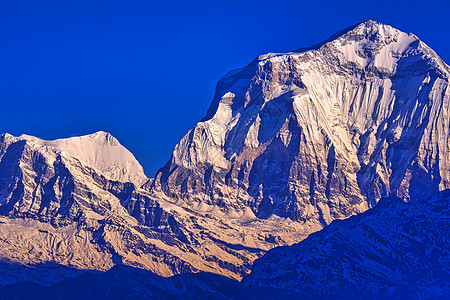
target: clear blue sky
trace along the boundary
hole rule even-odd
[[[282,52],[312,45],[325,39],[337,31],[368,19],[384,22],[407,32],[413,32],[436,51],[446,62],[450,63],[450,1],[260,1],[95,1],[41,1],[1,0],[0,5],[0,90],[1,108],[0,131],[18,135],[25,133],[47,139],[53,139],[91,133],[100,130],[108,131],[133,152],[150,177],[169,159],[174,146],[189,129],[204,116],[213,96],[216,81],[230,70],[244,66],[257,56],[269,52]]]

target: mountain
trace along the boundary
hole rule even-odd
[[[17,139],[26,141],[37,146],[46,147],[62,152],[63,151],[77,159],[83,164],[96,170],[106,177],[111,180],[125,182],[132,182],[138,186],[146,182],[148,179],[145,175],[142,167],[130,151],[121,145],[117,139],[107,132],[100,131],[93,134],[79,137],[75,137],[50,141],[43,140],[29,135],[22,135]]]
[[[44,286],[29,282],[23,282],[5,286],[0,286],[0,299],[81,299],[96,299],[100,298],[115,299],[223,299],[273,299],[280,296],[287,300],[288,295],[277,289],[248,287],[235,280],[215,274],[208,273],[184,274],[165,278],[146,271],[130,267],[116,266],[105,272],[96,272],[90,271],[76,277],[67,279],[55,284]]]
[[[149,201],[145,196],[138,194],[135,184],[128,182],[113,181],[113,179],[132,180],[136,183],[146,181],[142,168],[132,155],[109,134],[103,132],[99,132],[91,135],[54,141],[45,141],[29,136],[14,137],[8,134],[0,135],[0,255],[2,260],[32,265],[40,263],[56,263],[83,269],[106,270],[119,263],[137,264],[143,267],[154,268],[161,261],[177,260],[163,250],[157,248],[150,242],[144,243],[139,235],[139,222],[129,214],[128,209],[133,211],[135,203]],[[152,225],[158,226],[167,221],[161,208],[156,205],[152,212],[158,216]],[[147,254],[140,255],[132,252],[147,250]],[[178,262],[178,268],[184,268],[182,262]],[[170,272],[162,268],[161,273]],[[5,278],[15,278],[7,274]],[[54,280],[50,277],[41,280]],[[152,261],[154,255],[160,256]],[[139,243],[145,245],[138,247]]]
[[[0,261],[7,262],[9,267],[19,262],[30,267],[18,271],[14,268],[5,268],[0,274],[3,284],[18,282],[22,277],[38,283],[50,284],[71,276],[71,272],[55,266],[67,266],[81,269],[107,270],[116,265],[126,265],[146,269],[162,276],[202,271],[216,273],[238,279],[249,273],[253,261],[275,246],[292,244],[304,237],[300,224],[287,220],[275,219],[261,222],[253,217],[238,217],[213,211],[202,213],[196,208],[187,208],[176,205],[163,199],[154,198],[139,185],[148,180],[135,158],[108,133],[100,132],[86,136],[52,141],[45,141],[29,136],[14,137],[8,134],[0,135]]]
[[[113,299],[132,299],[137,297],[175,299],[325,299],[447,299],[450,295],[450,274],[449,217],[450,191],[446,190],[426,199],[415,200],[405,203],[397,199],[388,198],[381,200],[375,208],[357,216],[353,216],[345,220],[337,220],[321,231],[312,234],[296,245],[275,248],[254,263],[252,272],[240,282],[211,273],[184,274],[165,278],[143,270],[122,266],[115,266],[106,272],[84,272],[53,266],[60,270],[61,281],[43,286],[28,282],[0,285],[0,299],[70,299],[107,297]],[[2,265],[1,270],[14,269],[19,276],[27,274],[20,265]],[[49,267],[41,264],[38,269],[47,272]],[[63,273],[73,271],[71,278]]]
[[[450,235],[449,227],[450,221],[450,191],[446,190],[426,199],[414,199],[408,203],[395,199],[388,198],[381,200],[375,208],[364,213],[342,221],[338,220],[319,232],[314,233],[298,244],[288,247],[281,247],[271,250],[262,258],[256,261],[251,273],[243,282],[248,286],[281,288],[286,292],[299,298],[354,299],[384,299],[388,298],[403,299],[448,299],[450,295]]]
[[[363,212],[372,207],[383,197],[397,197],[408,201],[411,197],[428,195],[449,187],[450,174],[449,167],[449,80],[450,68],[426,45],[414,35],[402,32],[390,26],[368,20],[340,32],[319,45],[290,52],[261,55],[247,66],[229,73],[218,82],[214,98],[205,118],[186,134],[175,148],[170,160],[157,174],[151,190],[156,193],[188,206],[206,205],[239,215],[249,209],[257,218],[266,219],[274,215],[303,223],[308,232],[316,231],[336,219],[341,219]]]
[[[6,134],[0,135],[0,241],[1,285],[20,284],[25,279],[39,285],[72,284],[72,278],[87,270],[106,271],[118,265],[144,269],[164,278],[178,274],[209,272],[240,280],[249,274],[254,261],[273,248],[297,243],[336,220],[342,220],[374,208],[373,215],[383,219],[386,214],[392,213],[392,226],[380,229],[393,246],[387,248],[373,236],[365,240],[350,236],[345,245],[342,256],[336,255],[325,260],[350,260],[350,271],[362,266],[345,254],[345,247],[362,249],[365,243],[374,249],[389,269],[404,252],[416,258],[415,266],[430,266],[428,281],[440,289],[443,285],[433,278],[446,262],[430,260],[400,246],[410,242],[393,229],[408,230],[401,217],[417,211],[418,225],[438,226],[428,220],[425,203],[449,187],[449,80],[450,68],[426,45],[415,36],[373,21],[367,21],[344,30],[315,46],[285,53],[271,53],[260,56],[244,68],[230,72],[218,82],[214,99],[204,119],[188,132],[175,148],[171,158],[152,180],[147,177],[133,155],[108,133],[100,132],[85,136],[49,141],[25,135],[16,137]],[[416,276],[402,269],[393,273],[382,266],[378,269],[372,266],[360,276],[363,282],[378,271],[380,287],[395,291],[394,280]],[[270,287],[273,274],[263,272],[265,264],[273,269],[275,259],[271,255],[261,259],[246,281],[251,288]],[[280,264],[280,270],[290,270],[302,263],[298,245],[268,253],[291,253]],[[318,250],[304,268],[321,277],[329,269],[312,268],[315,257],[326,257],[327,249],[311,237],[299,245],[317,244]],[[440,227],[430,229],[428,242],[418,243],[417,251],[430,248],[433,241],[441,242],[442,221]],[[290,286],[290,278],[279,276],[273,285],[276,289],[285,287],[294,294],[309,294]],[[369,234],[351,231],[358,217],[349,219],[342,230],[349,234]],[[347,277],[345,287],[351,289],[359,277]],[[420,239],[424,230],[411,231],[411,239]],[[372,253],[363,253],[361,260],[372,263]],[[407,285],[427,283],[420,278]],[[384,224],[370,219],[375,227]]]
[[[88,212],[93,218],[95,213],[101,214],[107,209],[121,209],[117,203],[107,203],[108,199],[98,189],[98,181],[118,180],[123,182],[130,181],[139,184],[147,180],[142,168],[131,153],[109,134],[104,132],[98,132],[87,136],[48,141],[25,135],[14,137],[8,134],[0,135],[0,214],[5,215],[30,215],[77,218],[80,211]],[[84,201],[83,197],[95,199],[95,201]]]

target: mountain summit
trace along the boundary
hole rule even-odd
[[[182,201],[192,206],[204,203],[218,207],[224,211],[241,211],[248,208],[259,218],[268,218],[274,215],[291,218],[314,228],[327,225],[333,220],[347,217],[364,211],[374,206],[381,198],[392,196],[408,201],[412,197],[445,189],[450,187],[449,154],[449,67],[425,44],[415,36],[374,21],[367,21],[340,32],[316,46],[286,53],[271,53],[260,56],[244,68],[228,73],[218,82],[214,99],[205,118],[186,134],[176,147],[169,162],[157,174],[152,190],[177,201]]]
[[[58,152],[64,152],[77,159],[82,163],[97,170],[110,179],[123,182],[132,182],[140,186],[147,180],[142,167],[130,151],[121,145],[118,140],[109,133],[102,131],[83,136],[56,140],[52,141],[43,140],[35,137],[24,134],[15,139],[25,141],[30,144],[44,147],[48,147]]]
[[[218,83],[213,101],[204,119],[186,134],[175,148],[170,160],[156,175],[154,180],[147,180],[142,168],[130,152],[108,133],[100,132],[80,137],[48,141],[25,135],[16,137],[6,134],[0,136],[0,258],[16,264],[54,263],[84,269],[106,270],[119,264],[146,269],[161,276],[204,271],[240,279],[250,272],[253,262],[275,246],[295,244],[337,219],[344,219],[371,209],[382,199],[393,202],[392,227],[410,224],[402,216],[404,207],[422,210],[425,205],[407,206],[450,187],[449,86],[450,69],[432,50],[415,36],[373,21],[367,21],[340,32],[318,45],[290,52],[261,55],[244,68],[227,73]],[[276,264],[276,249],[248,280],[257,284],[259,273],[268,280],[263,285],[269,288],[272,277],[264,271],[265,262],[271,267]],[[15,272],[3,267],[0,278],[14,282]],[[49,276],[46,271],[39,273],[48,279],[32,279],[41,283],[58,281],[59,276]],[[299,260],[286,258],[282,267],[288,269]],[[302,253],[302,245],[294,247],[292,253]],[[276,278],[278,287],[284,285],[282,276]],[[352,232],[353,220],[347,226],[345,232]],[[375,214],[386,215],[382,206]],[[419,244],[427,249],[433,242]],[[377,243],[378,239],[369,237],[367,241]],[[373,230],[363,227],[368,236]],[[394,252],[403,247],[390,247]],[[409,273],[401,271],[397,278]],[[428,215],[417,213],[418,218]]]

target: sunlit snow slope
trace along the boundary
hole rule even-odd
[[[21,135],[18,139],[27,141],[30,143],[51,148],[59,151],[68,153],[71,156],[77,158],[80,162],[97,170],[110,179],[123,182],[132,182],[140,186],[148,180],[144,173],[143,168],[135,158],[132,153],[120,144],[117,139],[107,132],[100,131],[95,133],[88,135],[50,141],[44,140],[28,135]]]
[[[146,178],[141,167],[130,152],[108,133],[103,132],[49,142],[26,135],[16,137],[6,134],[0,135],[0,260],[31,265],[52,263],[84,269],[107,270],[118,263],[146,269],[163,276],[203,271],[216,273],[239,279],[250,272],[253,262],[268,250],[281,245],[292,245],[337,219],[342,219],[364,212],[386,197],[406,202],[415,199],[427,199],[428,195],[447,189],[450,184],[449,149],[449,67],[426,45],[415,36],[373,21],[367,21],[340,32],[316,46],[286,53],[270,53],[259,57],[245,67],[227,74],[218,82],[214,99],[205,117],[176,146],[171,159],[157,174],[154,180]],[[38,278],[38,282],[53,282],[54,278]],[[4,272],[2,278],[13,278]]]
[[[202,203],[236,215],[249,215],[248,208],[256,217],[264,219],[275,215],[299,221],[314,230],[335,220],[360,213],[372,207],[383,197],[395,196],[407,201],[415,195],[424,195],[448,188],[450,184],[449,149],[449,67],[426,45],[415,36],[373,21],[367,21],[340,32],[319,45],[286,53],[271,53],[260,56],[244,68],[229,73],[218,82],[214,99],[205,118],[189,131],[175,148],[171,160],[157,174],[152,190],[189,206],[197,206]]]
[[[46,266],[50,264],[86,269],[106,270],[117,264],[128,265],[149,270],[163,276],[204,271],[222,274],[229,277],[240,278],[249,272],[252,262],[274,246],[292,244],[305,236],[298,223],[286,220],[235,219],[219,211],[205,214],[194,209],[181,207],[163,199],[153,197],[139,186],[144,178],[142,169],[132,155],[107,133],[100,132],[88,136],[52,141],[45,141],[29,136],[14,137],[8,134],[0,135],[0,260],[11,264],[42,265],[48,271],[41,271],[39,267],[22,268],[21,275],[17,275],[16,268],[3,270],[0,274],[1,281],[5,284],[18,281],[22,278],[42,283],[58,281],[70,275],[64,268]]]

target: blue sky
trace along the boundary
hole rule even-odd
[[[18,135],[25,133],[47,139],[53,139],[86,134],[101,130],[110,132],[125,146],[132,151],[151,177],[169,158],[174,146],[189,129],[204,116],[213,96],[216,81],[230,70],[244,66],[257,56],[269,52],[282,52],[312,45],[325,39],[337,31],[368,19],[383,22],[407,32],[413,32],[436,51],[446,62],[450,63],[450,5],[448,1],[235,1],[55,1],[4,1],[0,1],[0,94],[1,108],[0,131]]]

